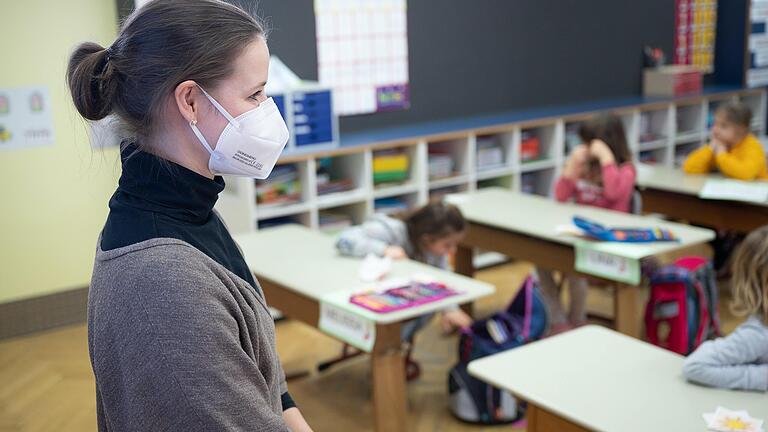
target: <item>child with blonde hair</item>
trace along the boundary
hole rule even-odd
[[[684,374],[688,380],[715,387],[734,389],[761,391],[768,391],[768,225],[760,228],[748,235],[735,254],[732,269],[733,312],[740,315],[749,315],[748,320],[728,336],[705,342],[686,359],[684,366]]]

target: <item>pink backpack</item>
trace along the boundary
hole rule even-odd
[[[686,257],[678,260],[673,264],[661,268],[652,275],[650,298],[645,310],[646,337],[648,341],[656,345],[683,355],[689,354],[704,341],[720,334],[718,307],[718,295],[713,266],[710,261],[699,257]]]

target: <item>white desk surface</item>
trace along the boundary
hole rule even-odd
[[[697,196],[708,179],[722,179],[722,176],[712,174],[706,175],[689,175],[685,173],[680,169],[657,165],[643,164],[637,164],[637,177],[636,182],[639,187],[643,188],[647,188],[683,194]]]
[[[523,399],[581,426],[599,431],[635,432],[664,431],[706,431],[702,413],[715,411],[717,405],[736,410],[747,410],[751,416],[768,421],[768,394],[707,388],[686,382],[682,375],[683,357],[638,340],[598,326],[588,326],[505,352],[471,362],[468,372],[480,379],[507,390]]]
[[[358,275],[361,259],[340,256],[334,247],[336,238],[299,225],[287,225],[234,236],[235,241],[241,246],[248,267],[259,277],[265,277],[294,291],[316,300],[329,302],[378,323],[385,324],[406,320],[453,305],[465,303],[493,293],[496,289],[493,285],[410,260],[394,260],[390,276],[408,278],[415,274],[422,274],[441,282],[462,293],[435,302],[400,311],[379,314],[350,303],[349,296],[374,284],[359,281]]]
[[[559,203],[549,198],[521,193],[499,188],[489,188],[474,192],[449,195],[448,200],[459,207],[467,220],[505,230],[527,235],[562,244],[574,245],[581,239],[571,235],[557,234],[556,227],[564,225],[572,225],[572,218],[576,215],[590,219],[609,227],[621,227],[634,228],[657,227],[670,229],[681,241],[677,242],[629,243],[605,242],[600,244],[599,249],[605,252],[631,259],[639,259],[679,249],[690,245],[708,242],[715,237],[715,233],[711,230],[661,220],[657,218],[629,214],[570,203]]]
[[[708,179],[726,179],[722,175],[715,173],[703,175],[692,175],[684,173],[682,170],[664,166],[644,164],[637,164],[637,185],[641,188],[653,189],[698,197]],[[760,203],[750,202],[745,204],[768,207],[768,203]]]

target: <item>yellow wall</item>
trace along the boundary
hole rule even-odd
[[[117,29],[116,0],[34,0],[12,1],[1,0],[0,5],[0,87],[47,85],[52,99],[55,142],[52,146],[0,152],[0,303],[69,289],[85,287],[89,282],[97,236],[105,220],[108,200],[115,187],[120,170],[117,150],[91,150],[85,124],[73,108],[64,80],[68,56],[78,42],[91,40],[104,44],[113,42]]]

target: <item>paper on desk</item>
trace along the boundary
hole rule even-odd
[[[699,193],[699,197],[705,199],[718,199],[760,203],[764,203],[768,202],[768,182],[758,181],[750,182],[728,179],[711,179],[706,181],[705,185]]]
[[[718,407],[714,413],[704,413],[703,418],[707,424],[708,430],[719,432],[763,432],[763,420],[750,417],[748,413],[743,410],[737,411],[733,411],[723,407]]]
[[[368,254],[361,263],[358,274],[361,281],[366,282],[371,282],[379,280],[389,272],[392,266],[392,260],[388,257],[379,257],[373,254]]]
[[[555,226],[555,233],[558,235],[563,235],[580,237],[584,237],[584,231],[579,228],[573,224],[563,224]]]

